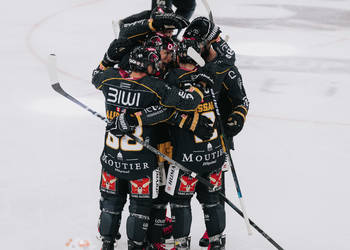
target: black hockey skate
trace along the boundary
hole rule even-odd
[[[114,250],[114,242],[106,240],[103,240],[103,242],[101,250]]]
[[[133,240],[128,240],[128,250],[147,250],[149,249],[146,243],[131,241]]]
[[[209,238],[210,245],[209,245],[208,249],[213,250],[225,250],[226,236],[226,235],[225,235],[220,234],[213,236]]]

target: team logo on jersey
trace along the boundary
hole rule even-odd
[[[131,187],[131,195],[135,195],[139,197],[146,197],[150,196],[150,186],[151,182],[150,178],[141,178],[143,179],[134,180],[130,181]]]
[[[180,182],[179,191],[180,195],[182,193],[194,193],[196,184],[198,181],[198,179],[194,178],[193,177],[184,175],[180,177]]]
[[[123,156],[121,152],[119,151],[117,155],[117,158],[119,161],[123,161]]]
[[[222,171],[218,172],[215,172],[210,174],[209,177],[210,182],[214,187],[213,191],[215,191],[219,189],[221,189],[222,181]]]
[[[117,178],[103,171],[102,174],[101,186],[100,189],[109,193],[116,193],[116,186]]]
[[[209,152],[213,150],[213,147],[211,143],[208,143],[207,146],[207,151],[209,151]]]

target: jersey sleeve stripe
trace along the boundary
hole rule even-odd
[[[138,34],[128,37],[128,39],[130,39],[140,36],[148,34],[149,32],[148,31],[143,33]]]
[[[185,76],[194,72],[196,71],[194,70],[192,71],[190,71],[183,74],[178,77],[178,79],[180,79]]]
[[[194,112],[194,115],[192,123],[190,129],[192,131],[194,131],[198,122],[199,117],[199,113],[198,112]]]
[[[243,117],[243,118],[245,122],[246,118],[244,114],[238,111],[235,111],[232,113],[237,114]]]
[[[227,68],[227,69],[221,72],[216,72],[216,74],[223,74],[230,70],[230,68]]]

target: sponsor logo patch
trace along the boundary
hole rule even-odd
[[[101,177],[102,177],[101,184],[101,190],[111,193],[116,193],[116,186],[117,178],[103,171]]]
[[[198,181],[199,180],[190,176],[182,175],[180,178],[179,194],[182,193],[194,193],[196,184]]]
[[[139,197],[149,197],[150,195],[150,186],[151,182],[150,178],[141,178],[143,179],[134,180],[130,181],[131,187],[131,195]]]

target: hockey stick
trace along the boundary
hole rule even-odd
[[[209,2],[208,4],[207,0],[202,0],[202,2],[206,9],[207,9],[210,21],[214,22],[214,21],[211,9],[210,10]]]
[[[214,104],[214,108],[217,118],[219,126],[221,133],[221,137],[223,141],[224,146],[226,150],[226,153],[228,157],[231,169],[237,192],[240,203],[241,208],[244,215],[244,218],[248,233],[248,235],[252,235],[252,233],[249,222],[249,218],[246,211],[245,205],[242,194],[237,175],[234,166],[230,151],[227,145],[229,145],[225,136],[223,136],[224,130],[219,109],[213,88],[210,88],[210,93]],[[191,47],[188,50],[188,55],[202,67],[205,65],[205,62],[201,56]]]
[[[230,162],[231,169],[236,187],[237,193],[239,198],[242,211],[234,209],[237,213],[241,215],[245,221],[247,226],[248,234],[250,235],[252,234],[249,225],[253,226],[257,231],[261,234],[271,243],[278,249],[284,249],[278,244],[262,230],[252,221],[249,219],[245,211],[245,208],[241,191],[240,187],[233,163],[233,161],[230,152],[227,152]],[[223,135],[223,131],[224,131],[218,106],[213,88],[210,88],[210,91],[211,95],[214,105],[215,112],[218,118],[217,120],[218,120],[219,127],[221,131],[221,137],[223,140],[226,150],[230,149],[226,146],[228,145],[227,140]],[[190,47],[187,52],[188,55],[202,67],[205,65],[205,62],[201,56],[191,47]]]

